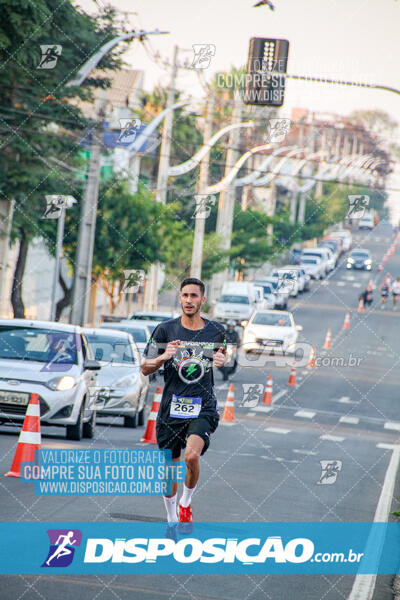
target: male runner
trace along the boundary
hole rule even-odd
[[[203,282],[195,278],[187,278],[181,283],[179,300],[182,308],[182,316],[159,324],[156,328],[144,351],[145,358],[142,367],[143,375],[150,375],[164,365],[164,388],[156,425],[157,442],[160,449],[171,449],[173,460],[179,460],[182,449],[186,447],[184,457],[187,469],[185,482],[177,513],[177,482],[172,483],[172,495],[163,497],[169,522],[192,522],[191,501],[200,473],[200,456],[206,452],[210,441],[210,434],[216,430],[219,420],[212,367],[221,367],[225,361],[225,329],[221,324],[201,317],[200,313],[201,307],[205,300]]]
[[[397,303],[400,293],[400,278],[398,277],[393,281],[392,286],[393,306],[394,310],[397,310]]]

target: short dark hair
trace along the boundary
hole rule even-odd
[[[203,297],[205,293],[205,286],[203,282],[196,278],[190,277],[183,280],[180,286],[180,292],[184,286],[189,285],[195,285],[199,286],[201,293]]]

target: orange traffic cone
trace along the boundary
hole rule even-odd
[[[328,329],[325,340],[323,347],[325,349],[329,349],[331,346],[331,329]]]
[[[156,420],[161,400],[163,390],[161,386],[157,386],[154,396],[151,410],[144,435],[140,442],[144,442],[153,444],[157,444],[156,433]]]
[[[308,363],[307,368],[314,368],[316,367],[315,356],[315,346],[312,346]]]
[[[350,328],[350,312],[347,312],[345,316],[344,322],[343,325],[343,329],[345,330]]]
[[[228,392],[223,413],[221,422],[230,423],[234,422],[234,386],[231,382]]]
[[[5,476],[20,477],[20,467],[22,462],[35,462],[35,451],[41,447],[40,418],[40,404],[38,394],[32,394],[27,407],[26,414],[19,437],[17,446],[12,465],[10,470]]]
[[[378,269],[378,273],[381,273],[383,269],[382,266],[382,264],[379,264]]]
[[[296,386],[296,371],[295,360],[291,369],[291,373],[289,377],[288,384],[288,386]]]
[[[387,256],[385,255],[382,260],[382,263],[383,265],[386,264],[387,258]]]
[[[357,312],[360,313],[364,312],[364,303],[363,298],[360,298],[360,299]]]
[[[262,404],[266,405],[270,405],[273,403],[272,402],[273,381],[271,373],[268,377],[266,385],[263,399]]]

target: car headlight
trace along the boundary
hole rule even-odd
[[[67,391],[72,389],[77,384],[77,380],[71,376],[61,376],[63,377],[58,377],[51,380],[46,384],[49,388],[55,391]]]
[[[363,262],[366,264],[371,264],[372,262],[372,260],[371,259],[367,259]]]
[[[116,387],[127,387],[131,386],[135,384],[137,380],[137,375],[135,374],[136,375],[131,375],[125,376],[116,381],[113,385]]]
[[[355,262],[353,258],[349,257],[348,256],[347,262],[351,264],[353,264]]]

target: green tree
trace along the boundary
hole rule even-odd
[[[108,86],[108,80],[90,78],[80,87],[65,87],[81,65],[101,46],[119,33],[113,24],[114,10],[105,8],[98,17],[91,17],[74,6],[70,0],[60,3],[55,0],[16,3],[11,0],[3,0],[1,4],[2,18],[0,29],[0,116],[2,125],[0,129],[0,200],[6,208],[11,199],[16,200],[11,240],[19,239],[19,251],[12,288],[12,301],[15,317],[24,317],[24,307],[21,291],[28,245],[32,237],[47,236],[47,230],[57,227],[55,222],[45,224],[41,218],[44,211],[44,194],[73,194],[79,201],[82,191],[80,182],[71,178],[68,169],[72,167],[79,149],[81,136],[88,124],[75,99],[91,100],[93,87]],[[51,45],[58,55],[56,63],[51,69],[43,68],[41,45]],[[122,51],[120,47],[104,57],[99,64],[99,68],[115,69],[121,64],[119,56]]]

